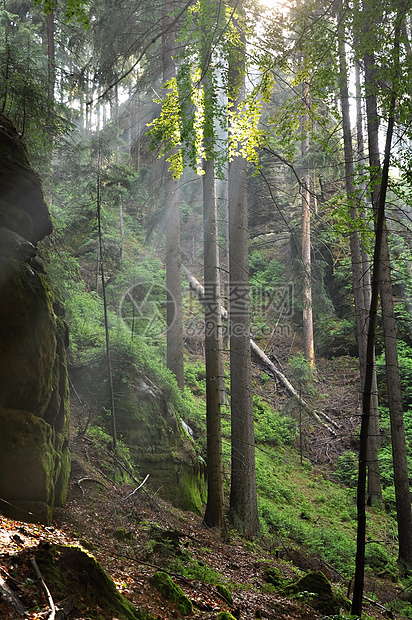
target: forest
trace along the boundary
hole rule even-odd
[[[0,542],[0,614],[1,618],[162,619],[191,615],[198,618],[338,619],[412,617],[412,338],[411,323],[412,2],[406,0],[5,0],[0,5]]]

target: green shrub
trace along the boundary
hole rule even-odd
[[[336,475],[339,480],[351,488],[355,488],[357,486],[358,472],[359,462],[358,457],[353,451],[348,451],[339,457],[337,462]]]
[[[255,434],[255,438],[256,442],[267,443],[274,446],[285,444],[291,444],[294,440],[296,436],[297,426],[295,421],[288,416],[279,413],[275,411],[260,397],[255,395],[253,400],[254,404]]]
[[[369,566],[375,570],[381,569],[385,567],[386,565],[392,561],[392,559],[390,555],[383,546],[378,543],[373,542],[366,544],[365,554],[365,558],[366,562]]]

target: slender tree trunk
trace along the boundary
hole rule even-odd
[[[101,222],[101,191],[100,170],[101,164],[99,153],[98,167],[97,190],[97,207],[98,229],[98,243],[100,259],[100,271],[102,286],[102,292],[104,311],[105,332],[106,350],[106,356],[110,394],[111,412],[111,419],[112,441],[113,452],[116,453],[117,449],[117,440],[116,417],[114,391],[113,376],[112,372],[110,340],[108,316],[106,292],[105,273],[104,267],[103,246],[103,238]]]
[[[123,199],[121,193],[121,188],[120,183],[118,183],[119,197],[119,214],[120,236],[120,261],[124,263],[125,253],[125,227],[124,223],[123,204]]]
[[[54,11],[51,11],[47,16],[46,20],[47,28],[47,36],[48,58],[48,94],[49,102],[53,104],[54,98],[54,92],[56,76],[55,61],[55,44],[54,21]]]
[[[362,415],[360,435],[359,466],[357,493],[357,541],[356,564],[351,614],[361,617],[363,602],[365,560],[366,534],[366,491],[367,457],[371,400],[373,381],[375,340],[379,293],[380,276],[382,235],[384,218],[384,201],[381,201],[376,225],[374,259],[373,264],[373,277],[367,339],[365,378],[362,405]]]
[[[304,170],[302,178],[302,252],[303,278],[303,342],[305,358],[311,367],[315,367],[314,339],[313,332],[312,294],[311,277],[311,240],[310,217],[310,179],[309,166],[307,161],[309,150],[309,84],[304,82],[302,86],[302,98],[304,105],[304,114],[302,120],[302,135],[301,152]]]
[[[224,509],[221,419],[221,378],[223,374],[222,359],[222,332],[218,253],[217,234],[217,223],[214,166],[214,161],[204,161],[203,190],[203,201],[204,251],[204,293],[205,339],[206,377],[207,452],[208,494],[204,523],[209,527],[215,527],[224,530]]]
[[[207,455],[208,493],[204,522],[207,526],[225,530],[224,514],[223,471],[221,421],[221,391],[223,371],[223,355],[218,237],[216,192],[215,188],[214,137],[214,120],[212,115],[214,95],[212,82],[209,77],[210,65],[210,51],[208,43],[208,35],[215,11],[214,0],[202,0],[200,14],[204,37],[201,50],[202,82],[205,106],[205,115],[203,128],[205,157],[203,163],[203,210],[204,244],[204,302],[206,378]]]
[[[378,398],[376,372],[376,368],[374,367],[371,401],[371,406],[369,430],[368,463],[368,496],[367,501],[368,505],[381,502],[382,494],[379,466],[377,454],[381,443],[380,432]],[[357,137],[357,156],[358,166],[365,170],[366,164],[364,149],[364,141],[361,86],[360,81],[360,66],[359,61],[355,60],[356,115]],[[367,332],[368,311],[371,303],[371,277],[370,258],[363,242],[360,238],[361,248],[362,278],[361,284],[363,292],[365,313],[364,332]],[[360,216],[366,229],[367,187],[365,179],[358,188],[359,206],[358,216]],[[365,372],[361,366],[361,385],[363,386],[365,379]]]
[[[231,388],[231,473],[230,518],[234,526],[244,535],[255,536],[259,534],[259,522],[256,485],[253,403],[250,344],[249,272],[248,263],[248,220],[247,197],[247,161],[239,154],[229,165],[229,321]],[[230,50],[229,65],[229,92],[232,103],[232,111],[237,112],[245,94],[245,36],[237,19],[234,24],[238,30],[241,44]],[[241,0],[237,5],[237,10],[240,14],[243,8]]]
[[[403,417],[402,394],[399,373],[396,327],[391,276],[391,270],[387,228],[385,220],[383,224],[381,258],[381,274],[380,291],[385,352],[386,378],[391,425],[391,434],[398,530],[399,548],[399,561],[406,566],[412,567],[412,515]],[[372,200],[375,211],[384,194],[386,198],[386,187],[384,192],[383,186],[384,178],[380,166],[379,156],[378,133],[379,126],[375,90],[375,68],[374,57],[371,52],[364,56],[369,154],[369,163],[372,170],[378,172],[373,179],[373,191]],[[394,124],[395,93],[393,93],[392,114],[388,122]],[[396,30],[395,47],[399,52],[399,25]]]
[[[166,276],[167,298],[167,366],[175,376],[180,389],[184,389],[183,333],[181,266],[180,223],[178,183],[173,177],[172,171],[166,169],[164,172],[166,232]],[[162,43],[163,77],[164,82],[168,81],[177,75],[173,55],[175,48],[175,39],[173,30],[169,30],[163,37]],[[171,22],[174,5],[174,0],[164,0],[163,9],[163,28],[165,31]]]
[[[364,283],[366,265],[364,263],[359,232],[357,224],[362,201],[354,182],[355,176],[353,161],[353,151],[349,104],[349,97],[347,79],[347,68],[343,33],[341,33],[340,50],[340,92],[345,161],[345,182],[351,220],[350,239],[352,270],[352,282],[355,308],[356,326],[356,333],[358,346],[362,393],[365,383],[368,315],[370,307],[370,287],[365,292]],[[379,469],[376,435],[378,425],[376,424],[378,412],[376,377],[376,371],[373,363],[372,391],[370,405],[368,447],[367,456],[368,478],[368,505],[382,498]]]

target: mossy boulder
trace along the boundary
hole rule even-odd
[[[291,582],[286,579],[283,572],[278,568],[274,566],[267,566],[264,573],[264,578],[266,582],[270,584],[279,589],[283,588],[287,584]]]
[[[309,572],[294,583],[286,587],[284,591],[290,594],[294,594],[306,592],[314,596],[310,602],[313,607],[325,615],[337,615],[340,611],[340,604],[339,600],[333,593],[331,585],[329,581],[321,571]]]
[[[219,594],[224,597],[229,605],[233,605],[233,601],[232,596],[230,591],[225,585],[218,583],[215,587]]]
[[[198,458],[193,442],[184,429],[179,416],[170,405],[164,392],[147,376],[143,374],[127,351],[116,350],[112,355],[117,431],[130,450],[131,456],[143,474],[150,473],[148,485],[179,508],[201,514],[207,491],[204,462]],[[96,413],[109,409],[110,397],[107,384],[104,380],[106,363],[105,351],[103,350],[87,367],[87,374],[82,367],[77,369],[72,374],[77,391],[87,400],[91,394],[96,405]],[[106,430],[110,430],[109,419]]]
[[[96,559],[78,546],[52,545],[40,545],[36,552],[36,561],[55,601],[59,601],[69,597],[73,600],[75,617],[86,616],[92,620],[97,619],[103,619],[112,620],[113,616],[121,620],[141,620],[147,616],[128,601],[117,589],[114,583]]]
[[[52,306],[52,297],[42,277],[28,265],[20,261],[7,259],[0,256],[0,340],[2,354],[0,358],[0,403],[6,407],[30,411],[41,418],[46,411],[55,387],[52,382],[53,367],[55,362],[57,345],[56,340],[56,321]]]
[[[222,611],[218,613],[216,617],[216,620],[236,620],[236,619],[230,612],[224,611]]]
[[[11,505],[1,504],[2,513],[24,520],[34,520],[49,524],[53,506],[65,504],[70,467],[69,445],[69,394],[67,374],[65,344],[65,327],[63,321],[54,314],[53,297],[44,275],[38,273],[24,262],[0,256],[0,344],[2,352],[0,364],[0,497],[22,510],[17,513]],[[28,508],[35,502],[35,509]]]
[[[0,212],[0,225],[13,229],[33,243],[40,240],[52,232],[51,218],[45,202],[39,177],[30,165],[27,150],[19,132],[4,115],[0,113],[0,197],[1,201]],[[13,209],[18,209],[18,217]]]
[[[165,599],[177,607],[177,608],[182,615],[193,615],[193,606],[191,602],[178,585],[174,583],[170,576],[166,573],[162,571],[158,571],[151,577],[150,581],[162,595]]]

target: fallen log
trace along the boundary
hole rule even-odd
[[[328,430],[332,435],[336,436],[336,433],[332,427],[339,429],[339,425],[327,415],[322,412],[317,412],[311,407],[305,401],[283,373],[279,370],[251,337],[250,344],[252,356],[258,361],[268,375],[277,380],[284,386],[289,395],[295,399],[299,406],[319,424]],[[194,292],[201,303],[204,299],[204,287],[191,273],[186,266],[182,264],[182,270],[189,283],[190,287]],[[228,311],[221,305],[221,316],[222,320],[227,321],[228,317]],[[323,422],[322,417],[327,423]]]

